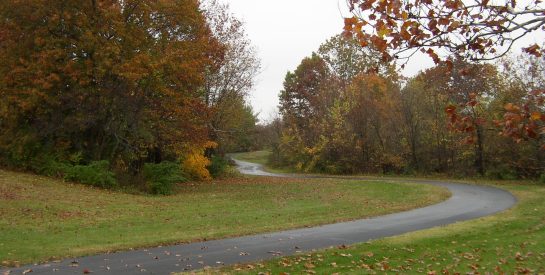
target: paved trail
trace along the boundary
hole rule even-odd
[[[94,274],[166,274],[203,268],[205,266],[217,266],[256,261],[286,255],[291,255],[299,251],[305,251],[333,246],[363,242],[376,239],[477,218],[493,214],[508,209],[516,203],[515,197],[508,192],[494,187],[469,185],[436,181],[428,181],[410,180],[411,182],[441,186],[450,189],[452,197],[442,203],[414,210],[373,218],[309,228],[290,230],[274,233],[164,247],[71,259],[56,263],[28,266],[11,270],[11,274],[20,274],[25,270],[32,269],[32,274],[82,274],[86,269]],[[264,172],[261,165],[240,161],[236,161],[242,173],[251,175],[287,177],[309,177],[294,175],[281,175]],[[0,270],[0,274],[5,274],[6,270]]]

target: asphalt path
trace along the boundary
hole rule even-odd
[[[448,200],[431,206],[378,217],[309,228],[298,229],[266,234],[153,248],[84,257],[45,264],[24,266],[20,268],[0,270],[0,274],[21,274],[26,271],[32,271],[27,274],[84,274],[88,272],[92,274],[167,274],[198,269],[208,266],[214,267],[239,263],[248,263],[323,248],[365,242],[371,240],[473,219],[494,214],[512,207],[516,202],[516,198],[508,192],[494,187],[426,180],[402,180],[416,183],[436,185],[447,188],[453,194]],[[236,160],[239,171],[247,175],[305,178],[321,176],[282,175],[265,172],[261,165]],[[351,179],[372,180],[368,178],[350,177]]]

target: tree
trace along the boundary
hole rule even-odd
[[[253,88],[255,79],[260,69],[260,61],[255,50],[245,32],[244,24],[229,12],[229,6],[216,0],[205,0],[202,4],[206,18],[215,39],[221,42],[224,50],[222,55],[215,58],[214,63],[208,67],[205,75],[204,92],[204,99],[206,103],[212,110],[209,126],[211,138],[219,143],[219,152],[248,148],[248,145],[240,147],[241,143],[248,143],[248,140],[244,141],[245,137],[250,137],[244,131],[254,131],[256,120],[253,113],[248,113],[241,121],[234,118],[241,118],[242,113],[251,111],[244,102],[249,92]],[[250,121],[253,121],[252,129],[248,128]]]
[[[258,119],[254,113],[252,107],[244,102],[244,98],[235,95],[225,98],[214,107],[214,125],[221,125],[223,130],[215,129],[213,136],[220,146],[220,153],[227,152],[241,152],[250,151],[253,149]]]
[[[320,58],[316,53],[311,57],[303,59],[301,63],[294,72],[288,72],[285,78],[284,87],[280,94],[280,104],[279,108],[285,123],[291,124],[300,129],[310,130],[312,126],[312,120],[324,114],[327,109],[327,106],[332,103],[333,97],[327,96],[326,92],[330,91],[327,87],[332,81],[331,74],[324,60]],[[308,138],[315,137],[309,133]]]
[[[207,146],[208,142],[207,122],[210,109],[203,103],[201,90],[206,68],[210,67],[214,56],[221,55],[221,48],[217,40],[213,37],[196,0],[133,1],[86,1],[82,0],[36,1],[7,1],[0,2],[0,61],[0,95],[4,99],[0,104],[0,148],[4,161],[32,168],[38,159],[51,158],[60,161],[88,162],[94,160],[108,160],[120,170],[137,174],[145,161],[158,162],[166,158],[172,159]]]
[[[488,128],[487,125],[491,119],[488,118],[490,101],[497,96],[502,88],[502,84],[495,66],[488,64],[469,64],[460,59],[452,61],[452,69],[445,65],[434,67],[437,72],[433,81],[439,83],[439,87],[443,94],[447,94],[450,100],[449,104],[446,108],[446,112],[449,119],[449,126],[455,131],[467,134],[464,138],[463,143],[474,146],[474,153],[475,157],[474,166],[479,174],[484,175],[485,171],[485,132]]]
[[[502,135],[511,137],[517,142],[526,141],[530,139],[536,140],[545,151],[545,59],[526,55],[521,55],[514,58],[506,59],[503,63],[504,73],[504,77],[508,82],[511,89],[517,91],[516,95],[509,101],[503,101],[505,113],[502,118],[496,121],[498,126],[502,127]]]
[[[345,86],[355,77],[359,74],[363,73],[378,72],[378,70],[384,71],[385,63],[381,62],[379,54],[371,48],[364,48],[359,45],[358,41],[353,38],[340,35],[335,35],[319,46],[318,54],[324,61],[332,74],[336,75]]]
[[[459,0],[436,1],[432,0],[397,1],[349,0],[348,4],[354,16],[345,20],[345,30],[347,35],[356,37],[364,47],[370,45],[381,52],[384,60],[408,60],[419,51],[426,53],[438,64],[443,61],[452,70],[452,58],[442,59],[438,50],[443,50],[459,59],[461,58],[467,61],[484,61],[498,58],[507,54],[517,40],[532,33],[545,31],[545,5],[539,0],[526,1],[506,0],[500,2],[484,0],[463,1]],[[545,121],[542,97],[545,97],[545,89],[529,91],[527,96],[541,107],[528,112],[518,112],[526,108],[522,106],[507,105],[505,116],[502,123],[503,133],[515,139],[537,138],[541,135],[545,135],[545,127],[538,126]],[[541,58],[545,52],[539,45],[535,44],[524,49],[524,52]],[[530,119],[529,123],[523,123],[525,119]],[[516,131],[520,128],[524,128],[524,131]]]

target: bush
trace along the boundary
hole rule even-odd
[[[88,165],[77,165],[70,167],[69,165],[66,169],[64,178],[65,180],[74,181],[81,183],[103,188],[112,188],[117,186],[117,182],[115,178],[115,174],[109,170],[109,162],[105,160],[100,161],[96,161],[92,162]]]
[[[144,164],[144,175],[147,183],[149,187],[149,190],[152,194],[167,195],[171,194],[176,183],[186,182],[187,178],[183,174],[178,163],[170,162],[163,162],[158,164],[148,163]]]
[[[545,184],[545,173],[541,174],[539,182],[542,184]]]
[[[213,178],[217,178],[225,175],[227,172],[229,166],[229,162],[226,158],[218,156],[214,156],[211,158],[211,162],[210,164],[207,168]]]
[[[518,179],[518,176],[516,172],[511,169],[507,167],[498,166],[487,170],[485,174],[487,178],[501,180],[514,180]]]
[[[70,164],[63,162],[59,161],[54,157],[42,157],[31,161],[30,168],[34,171],[42,175],[53,177],[63,177],[68,170],[71,166]]]

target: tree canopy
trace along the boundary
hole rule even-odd
[[[219,6],[205,11],[198,0],[170,0],[90,1],[86,0],[34,1],[7,0],[0,3],[0,96],[4,99],[0,104],[0,150],[2,164],[39,170],[51,162],[86,164],[93,161],[107,160],[118,173],[139,174],[144,163],[158,163],[166,160],[179,161],[190,171],[202,171],[203,178],[208,177],[205,167],[209,162],[202,156],[205,149],[216,146],[214,137],[210,135],[210,123],[219,110],[214,108],[222,95],[231,92],[238,93],[240,101],[244,102],[244,97],[252,82],[259,64],[239,22],[227,16],[227,7]],[[223,25],[223,18],[228,18],[231,25]],[[234,52],[247,55],[235,58]],[[237,108],[246,110],[243,102]]]

